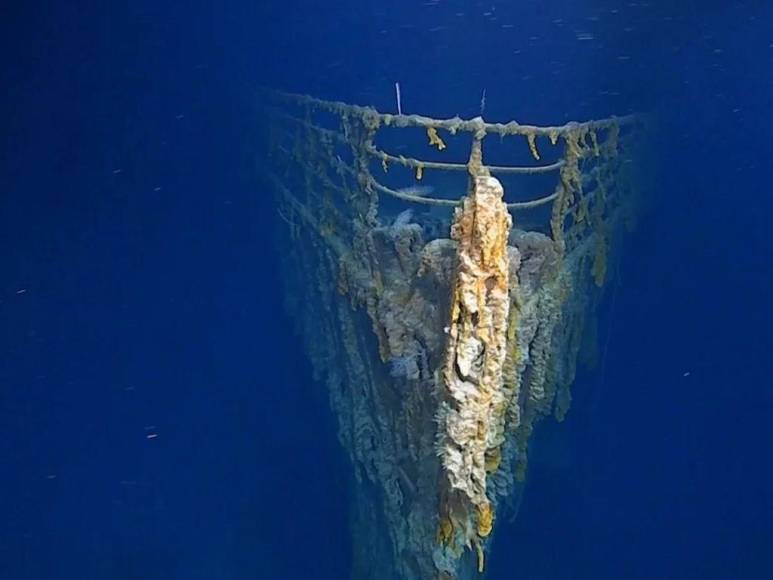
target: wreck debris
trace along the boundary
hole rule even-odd
[[[568,410],[585,328],[594,329],[595,311],[616,256],[623,224],[632,222],[635,202],[632,154],[641,120],[633,116],[547,127],[485,122],[482,118],[438,120],[417,115],[381,114],[374,109],[273,92],[265,97],[270,114],[270,167],[266,168],[281,214],[287,306],[311,357],[316,379],[326,383],[339,428],[338,434],[354,468],[352,519],[354,566],[351,577],[378,580],[472,579],[485,572],[485,558],[500,515],[518,500],[527,473],[530,438],[540,419],[551,414],[562,420]],[[472,138],[467,161],[418,159],[392,153],[384,132],[407,131],[424,130],[437,157],[458,150],[460,136]],[[490,135],[526,137],[531,158],[522,165],[487,165],[483,156],[485,138]],[[553,191],[525,193],[506,200],[511,179],[544,178],[556,173]],[[537,152],[536,138],[545,136],[554,147]],[[436,181],[438,175],[457,176],[467,184]],[[406,183],[423,177],[426,187],[406,187]]]

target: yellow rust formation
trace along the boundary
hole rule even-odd
[[[472,542],[471,529],[480,537],[488,537],[493,525],[493,508],[486,494],[486,473],[492,470],[492,459],[499,451],[494,429],[495,415],[503,409],[502,371],[506,350],[509,303],[509,264],[507,246],[512,220],[502,199],[504,190],[498,180],[486,175],[472,177],[472,192],[457,213],[450,237],[457,242],[457,268],[453,285],[450,319],[445,361],[440,375],[442,383],[439,389],[442,394],[438,446],[444,472],[446,506],[440,506],[459,536],[454,538],[457,549]],[[447,538],[448,532],[444,529],[440,537]],[[440,526],[449,526],[444,518]],[[475,525],[468,525],[471,518]]]
[[[429,140],[429,146],[436,146],[439,151],[441,151],[446,148],[446,145],[440,137],[435,127],[427,127],[427,133]]]

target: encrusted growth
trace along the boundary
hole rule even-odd
[[[445,361],[440,373],[438,450],[443,468],[442,519],[449,521],[454,533],[446,544],[447,549],[456,554],[478,537],[488,537],[493,523],[493,509],[486,493],[487,466],[492,467],[491,456],[497,452],[503,440],[496,424],[498,416],[502,417],[505,404],[502,388],[502,366],[505,359],[509,302],[509,270],[507,244],[512,221],[502,200],[503,192],[501,184],[494,178],[484,175],[474,177],[472,192],[457,213],[450,237],[457,242],[456,256],[457,266],[453,288]]]

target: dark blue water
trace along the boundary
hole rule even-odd
[[[476,116],[485,87],[487,118],[547,124],[640,110],[654,113],[656,154],[649,171],[656,179],[636,234],[630,237],[601,318],[602,366],[578,378],[573,409],[562,429],[572,443],[570,460],[534,465],[519,519],[499,529],[489,566],[491,579],[757,579],[768,578],[773,544],[772,384],[768,353],[773,337],[773,245],[770,240],[773,76],[773,10],[764,2],[561,1],[497,2],[243,2],[28,3],[8,10],[2,21],[2,189],[0,199],[0,578],[14,580],[346,578],[349,564],[348,467],[338,446],[325,391],[313,382],[298,339],[282,311],[273,201],[255,169],[261,119],[255,92],[269,86],[395,110],[393,83],[401,83],[403,110],[434,115]]]

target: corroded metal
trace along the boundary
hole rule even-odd
[[[287,305],[313,362],[316,378],[327,384],[341,439],[354,469],[352,514],[353,578],[381,580],[468,579],[485,574],[485,557],[500,514],[520,492],[527,473],[529,442],[538,420],[552,413],[561,420],[567,411],[584,329],[592,325],[623,225],[632,221],[635,183],[631,173],[633,137],[640,122],[633,116],[551,127],[390,114],[304,96],[274,94],[267,97],[270,114],[268,173],[281,218]],[[486,165],[484,155],[487,136],[521,140],[534,163]],[[389,153],[390,141],[379,142],[386,130],[424,131],[431,158]],[[542,177],[555,174],[554,190],[541,196],[505,200],[504,179]],[[442,180],[430,196],[383,181],[398,178],[425,182],[443,174],[463,175],[467,175],[459,196]],[[447,157],[452,138],[468,133],[467,161]]]

